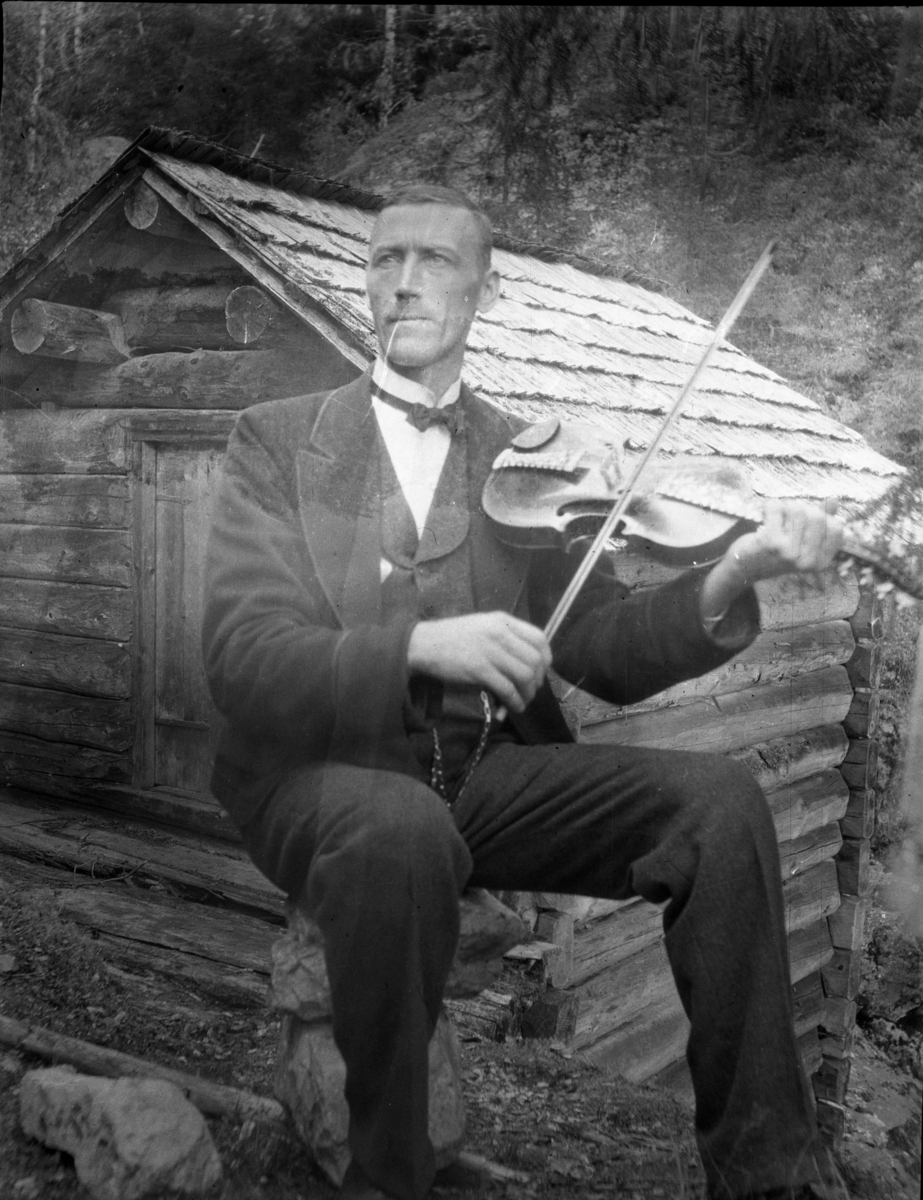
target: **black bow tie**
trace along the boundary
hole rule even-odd
[[[405,413],[409,422],[422,432],[433,425],[444,425],[451,436],[465,431],[465,420],[461,402],[457,401],[442,407],[429,406],[421,403],[411,403],[383,390],[374,382],[371,389],[372,395],[387,404]]]

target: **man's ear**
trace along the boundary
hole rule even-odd
[[[499,272],[491,267],[487,272],[481,285],[480,293],[476,309],[480,312],[487,312],[494,306],[500,294],[501,282]]]

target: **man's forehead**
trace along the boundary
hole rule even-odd
[[[370,239],[370,245],[391,244],[421,244],[444,243],[455,245],[477,242],[477,229],[472,213],[464,208],[434,203],[430,204],[399,205],[387,208],[378,215]]]

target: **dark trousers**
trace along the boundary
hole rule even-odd
[[[776,834],[765,801],[749,772],[717,756],[626,747],[492,744],[453,811],[429,788],[407,776],[334,765],[289,776],[245,835],[256,864],[283,887],[307,878],[297,897],[323,929],[334,1008],[334,1035],[346,1064],[353,1158],[374,1183],[401,1200],[420,1200],[434,1179],[433,1153],[427,1135],[427,1052],[458,934],[458,896],[466,884],[494,889],[558,891],[607,898],[641,897],[665,905],[666,947],[679,995],[692,1024],[687,1053],[695,1090],[697,1140],[712,1192],[729,1196],[815,1180],[816,1125],[794,1038]]]

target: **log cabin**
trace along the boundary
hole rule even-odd
[[[149,128],[0,281],[3,386],[0,404],[0,877],[52,887],[64,915],[91,928],[123,970],[160,972],[227,1003],[262,1004],[282,898],[252,867],[208,789],[215,723],[198,651],[203,548],[225,440],[239,410],[255,402],[337,386],[364,370],[375,350],[364,294],[364,253],[378,199],[352,188],[249,158],[184,133]],[[874,820],[881,625],[874,596],[851,571],[809,585],[782,580],[761,586],[762,635],[721,670],[628,708],[612,708],[574,690],[565,697],[570,722],[581,740],[722,751],[746,761],[767,792],[781,847],[797,1029],[824,1125],[835,1139],[842,1127]],[[673,300],[627,282],[595,263],[498,235],[494,260],[504,280],[501,301],[472,327],[465,379],[498,408],[529,419],[580,419],[630,446],[643,447],[710,337],[710,326]],[[618,903],[554,894],[507,895],[537,939],[511,955],[547,966],[546,1018],[533,1025],[630,1078],[682,1085],[686,1022],[669,976],[657,909],[639,900]],[[836,498],[866,519],[902,471],[777,375],[725,342],[664,451],[718,457],[742,466],[758,497]],[[648,587],[672,570],[626,552],[618,567],[631,586]]]

